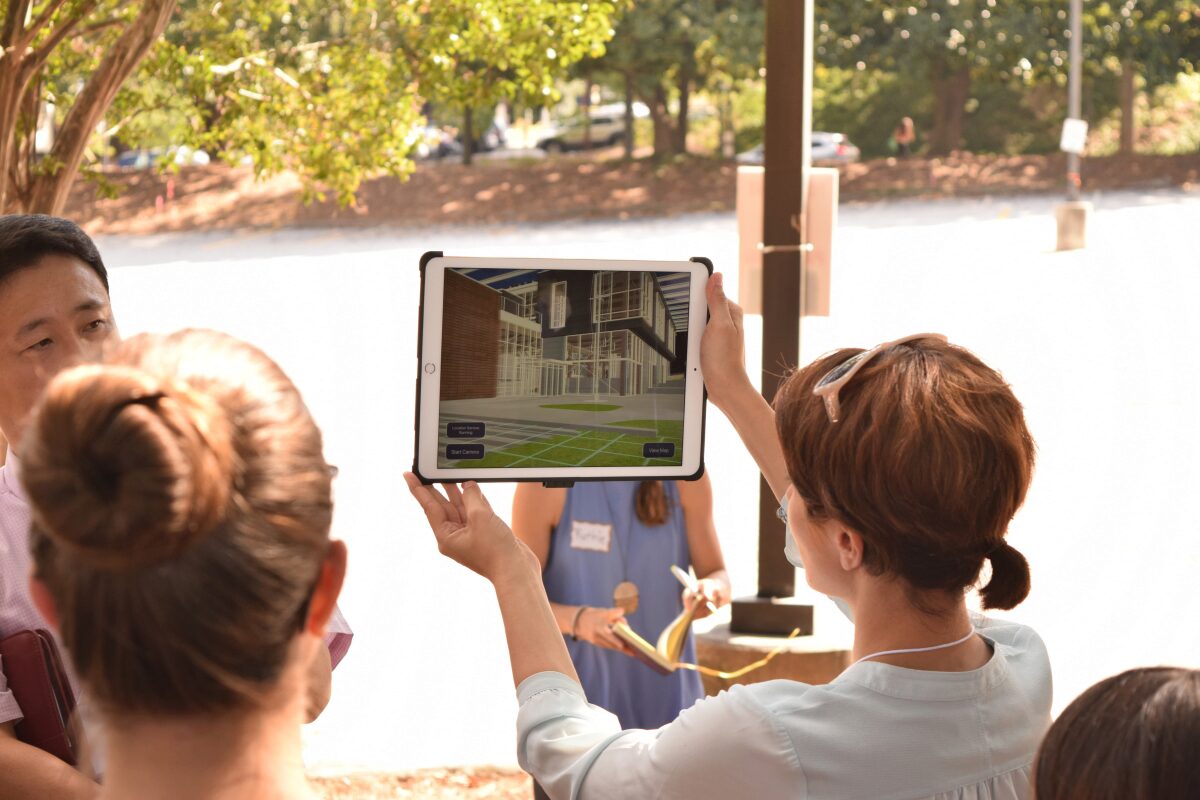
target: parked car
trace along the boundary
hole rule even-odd
[[[844,134],[814,131],[812,135],[811,156],[813,163],[854,163],[860,159],[860,150]],[[758,146],[742,153],[737,156],[737,163],[757,165],[762,165],[764,158],[764,146],[761,142]]]
[[[156,148],[128,150],[121,153],[116,157],[116,166],[125,169],[149,169],[161,163],[173,163],[179,166],[200,166],[209,164],[211,159],[208,153],[202,150],[197,150],[187,146],[179,146],[166,149]]]
[[[428,124],[421,132],[415,151],[416,157],[422,159],[439,159],[454,156],[460,156],[463,148],[457,139],[456,131]]]
[[[585,149],[585,119],[579,118],[570,121],[556,130],[553,135],[541,139],[536,146],[549,154],[573,150]],[[616,145],[622,142],[625,134],[623,117],[605,115],[592,117],[589,135],[591,148]]]

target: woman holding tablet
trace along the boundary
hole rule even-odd
[[[712,489],[706,475],[698,481],[580,482],[570,489],[547,488],[535,483],[518,484],[513,505],[513,532],[534,552],[542,565],[542,578],[554,615],[589,701],[616,714],[623,728],[656,728],[670,721],[704,695],[698,673],[683,669],[664,676],[629,656],[627,646],[610,630],[613,623],[623,620],[650,642],[688,606],[698,603],[696,619],[729,602],[730,588],[712,516]],[[672,565],[686,569],[692,565],[699,577],[697,593],[682,589],[671,572]],[[695,662],[694,643],[690,636],[681,659]]]
[[[989,560],[992,574],[980,592],[984,608],[1012,608],[1029,592],[1029,571],[1024,558],[1004,540],[1010,520],[1022,503],[1032,474],[1035,450],[1019,403],[997,372],[941,337],[924,334],[864,351],[840,350],[794,373],[781,388],[773,410],[754,389],[744,369],[741,309],[726,300],[717,275],[707,288],[711,317],[701,352],[711,400],[730,418],[783,506],[788,520],[787,550],[793,563],[803,561],[810,586],[843,601],[856,623],[852,666],[824,687],[783,680],[744,686],[699,702],[655,731],[622,731],[613,715],[587,704],[538,578],[539,562],[492,511],[475,483],[443,496],[408,477],[444,553],[493,581],[505,625],[519,701],[518,758],[554,798],[660,797],[667,798],[914,798],[1014,800],[1031,796],[1031,762],[1049,720],[1051,681],[1046,649],[1032,629],[968,613],[965,595]]]

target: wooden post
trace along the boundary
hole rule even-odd
[[[803,243],[807,242],[803,225],[811,149],[811,79],[813,43],[813,0],[767,0],[766,47],[766,117],[764,135],[764,184],[762,308],[763,328],[762,393],[769,403],[773,400],[786,371],[798,365],[804,258]],[[779,503],[764,480],[760,482],[758,565],[758,596],[734,601],[730,628],[736,633],[787,634],[798,626],[805,634],[812,631],[812,608],[794,603],[795,571],[783,554],[784,529],[775,513]]]

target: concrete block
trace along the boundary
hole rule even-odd
[[[1057,244],[1056,249],[1060,251],[1086,248],[1086,233],[1087,223],[1093,208],[1091,203],[1083,201],[1072,201],[1058,205],[1055,210],[1057,225]]]

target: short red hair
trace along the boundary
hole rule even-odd
[[[992,578],[981,590],[984,608],[1012,608],[1027,596],[1030,583],[1026,558],[1004,541],[1009,523],[1024,500],[1034,467],[1035,445],[1025,423],[1022,406],[1001,376],[968,351],[930,336],[888,348],[863,367],[840,392],[841,419],[832,424],[813,388],[825,374],[862,350],[842,349],[822,357],[789,376],[775,399],[777,429],[792,484],[813,517],[837,519],[864,537],[864,563],[872,573],[897,575],[919,591],[963,592],[977,581],[985,558],[992,562]]]

